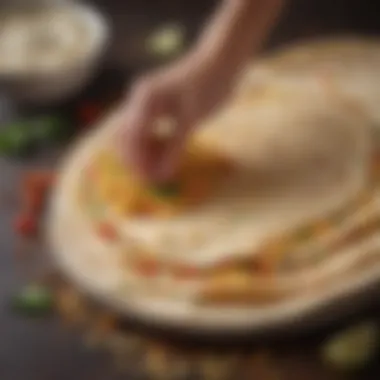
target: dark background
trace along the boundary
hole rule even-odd
[[[0,262],[0,362],[0,380],[115,380],[123,377],[113,374],[109,361],[99,354],[88,352],[82,345],[77,331],[61,330],[56,321],[26,321],[13,316],[6,307],[8,296],[26,279],[16,271],[12,254],[15,250],[16,240],[13,235],[10,220],[17,207],[17,199],[10,197],[26,165],[0,161],[1,171],[0,182],[2,193],[6,195],[1,197],[0,230],[1,245]],[[95,0],[94,2],[108,14],[113,25],[114,40],[107,64],[111,66],[124,69],[131,68],[138,70],[144,68],[149,60],[142,46],[146,36],[159,26],[167,22],[178,21],[185,25],[190,42],[194,38],[217,2],[208,0],[192,1],[166,0]],[[267,48],[299,38],[331,35],[347,33],[358,33],[373,34],[380,31],[380,15],[377,9],[377,1],[327,0],[300,0],[290,1],[278,25],[267,44]],[[301,341],[288,342],[288,348],[284,354],[289,356],[289,374],[285,379],[339,379],[335,376],[329,376],[313,364],[309,364],[306,357],[299,353],[306,343]],[[375,367],[372,372],[360,377],[360,379],[379,379],[380,373]]]
[[[144,40],[148,34],[161,25],[172,21],[181,22],[186,28],[190,41],[196,36],[200,29],[219,2],[214,0],[195,0],[189,1],[167,0],[94,0],[92,1],[109,14],[114,26],[115,41],[113,47],[111,56],[113,62],[121,63],[123,66],[132,64],[141,60]],[[271,48],[283,43],[306,37],[326,36],[347,33],[373,34],[380,31],[380,25],[379,6],[377,0],[289,0],[287,4],[279,23],[273,32],[271,38],[267,41],[266,48]]]

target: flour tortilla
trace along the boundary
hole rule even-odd
[[[118,309],[145,319],[182,327],[216,330],[223,329],[242,330],[253,327],[259,328],[286,323],[331,303],[337,304],[342,297],[368,285],[379,278],[379,265],[368,264],[367,258],[378,255],[380,243],[378,236],[343,252],[335,252],[333,260],[328,258],[317,267],[302,271],[293,277],[280,276],[270,283],[254,278],[252,283],[257,285],[256,291],[271,298],[273,302],[263,305],[236,307],[229,305],[222,307],[199,305],[195,301],[202,291],[202,283],[188,285],[178,280],[151,282],[137,276],[120,264],[122,256],[132,254],[134,247],[123,240],[123,246],[106,244],[93,231],[82,209],[78,208],[77,195],[82,169],[107,142],[111,142],[121,120],[120,115],[113,115],[91,136],[84,140],[67,160],[55,193],[48,226],[48,230],[54,253],[62,269],[82,288]],[[282,74],[271,69],[268,61],[267,70],[257,67],[248,72],[246,78],[254,73],[255,80],[243,85],[225,111],[206,123],[198,137],[204,144],[219,145],[229,154],[245,158],[241,162],[253,161],[267,173],[277,174],[271,178],[281,186],[278,191],[292,189],[310,195],[308,184],[312,184],[321,198],[313,194],[313,201],[318,200],[323,205],[316,214],[322,214],[346,204],[366,185],[366,169],[370,152],[367,115],[348,104],[344,91],[330,91],[320,88],[319,76],[305,70],[304,81],[295,81],[292,75]],[[320,171],[315,168],[308,170],[311,158],[323,151],[328,162],[335,147],[333,170]],[[234,131],[248,133],[251,141],[255,141],[254,147],[243,141],[243,150],[236,151],[241,142]],[[266,194],[264,177],[259,175],[255,179],[255,191]],[[190,257],[178,249],[179,255],[165,256],[166,260],[186,261]],[[209,261],[202,261],[196,256],[198,265],[217,262],[223,255],[219,253]],[[273,155],[265,154],[271,150],[281,154],[282,160],[272,160]],[[264,196],[255,212],[265,211]],[[292,229],[297,223],[287,223],[280,228]],[[319,141],[313,152],[305,148]],[[270,203],[277,212],[282,203]],[[129,232],[124,223],[121,228],[129,237]],[[288,133],[277,133],[281,125]],[[325,187],[330,196],[321,196]],[[285,180],[292,175],[291,187]],[[342,175],[332,179],[335,170]],[[154,226],[156,237],[162,232]],[[298,220],[306,221],[307,216],[301,215]],[[150,240],[140,236],[142,244]],[[288,169],[301,162],[294,171]],[[315,215],[308,209],[308,218]],[[332,126],[318,130],[317,126]],[[232,242],[238,257],[237,245]],[[306,285],[313,293],[305,292]],[[377,67],[371,67],[374,76]],[[284,176],[278,175],[286,168]],[[372,100],[373,92],[366,99]],[[270,235],[276,231],[272,226]],[[306,132],[302,125],[308,125]],[[352,155],[348,155],[346,149],[351,151]],[[303,181],[302,172],[307,180]],[[241,165],[246,169],[250,165]],[[156,294],[150,293],[156,288]],[[221,135],[229,138],[220,139]]]
[[[210,199],[198,207],[184,211],[174,217],[165,219],[133,217],[115,220],[126,240],[131,239],[144,251],[154,255],[166,262],[195,265],[200,267],[216,265],[226,261],[254,255],[259,252],[261,246],[266,242],[316,219],[322,218],[352,201],[366,187],[368,162],[370,154],[369,131],[367,121],[361,115],[336,98],[330,96],[317,84],[281,85],[275,87],[259,100],[234,105],[202,126],[196,139],[205,146],[216,147],[234,161],[235,171]]]
[[[253,95],[257,92],[261,93],[260,88],[265,88],[270,83],[296,83],[313,80],[321,81],[333,92],[338,93],[366,112],[370,116],[373,123],[380,124],[380,110],[378,106],[380,102],[380,39],[376,38],[344,37],[337,37],[333,39],[326,39],[312,40],[293,43],[274,52],[253,65],[244,75],[238,88],[238,93],[245,97],[249,94]]]
[[[80,143],[64,163],[64,169],[57,185],[48,222],[48,236],[52,246],[54,255],[63,271],[82,289],[122,312],[134,315],[147,321],[173,326],[212,331],[243,331],[248,328],[259,328],[282,325],[305,313],[313,312],[322,307],[336,302],[346,294],[373,282],[379,275],[379,266],[368,264],[368,259],[378,257],[380,242],[378,235],[343,252],[336,252],[333,258],[313,268],[301,271],[298,275],[274,277],[273,281],[253,279],[252,284],[257,284],[253,289],[260,298],[265,297],[272,301],[263,305],[224,306],[204,305],[196,303],[197,298],[202,292],[202,283],[192,284],[191,289],[181,281],[165,282],[164,278],[156,282],[137,277],[121,264],[122,255],[133,254],[133,247],[123,242],[122,246],[107,243],[94,233],[89,220],[78,205],[78,187],[80,183],[81,171],[91,159],[101,143],[107,139],[121,119],[115,115],[106,123],[106,128],[99,130]]]

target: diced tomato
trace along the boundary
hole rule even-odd
[[[191,279],[199,277],[200,273],[199,269],[194,267],[186,266],[182,266],[178,267],[175,267],[173,271],[176,277],[177,277],[180,279]]]
[[[116,230],[113,226],[108,223],[104,222],[101,222],[97,227],[97,231],[100,237],[104,238],[104,239],[109,241],[113,241],[117,240],[118,236],[118,234]]]
[[[21,215],[20,215],[16,218],[14,223],[14,227],[17,233],[25,237],[29,237],[33,236],[37,233],[38,225],[36,218],[31,214],[23,214]]]
[[[41,212],[46,196],[47,191],[49,190],[55,179],[55,175],[51,172],[37,171],[33,171],[26,174],[23,180],[22,187],[22,199],[21,199],[23,207],[29,212],[34,214]]]
[[[37,214],[40,213],[44,203],[44,193],[40,191],[34,190],[27,190],[23,196],[22,203],[23,201],[23,206],[28,212]]]
[[[273,273],[277,263],[278,263],[279,257],[276,255],[262,254],[257,257],[251,264],[252,271],[257,274],[263,274],[267,275],[268,274]]]
[[[157,275],[159,271],[159,264],[156,260],[152,259],[140,259],[135,262],[135,268],[139,274],[148,277],[153,277]]]
[[[34,189],[39,188],[45,188],[49,187],[54,183],[55,177],[55,173],[50,171],[32,171],[25,174],[23,183],[24,187],[29,189],[32,188]]]

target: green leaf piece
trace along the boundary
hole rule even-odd
[[[50,314],[53,310],[54,303],[54,299],[52,294],[49,289],[43,286],[39,285],[30,285],[25,288],[19,293],[15,295],[12,299],[12,309],[19,314],[24,316],[31,317],[41,317]]]
[[[321,353],[323,361],[333,368],[342,371],[350,371],[362,369],[364,367],[373,359],[378,347],[379,339],[379,327],[373,322],[366,322],[337,334],[327,341],[321,348]]]

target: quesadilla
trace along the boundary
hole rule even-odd
[[[264,311],[264,307],[273,307],[328,291],[376,262],[380,241],[377,230],[380,220],[379,182],[380,164],[377,141],[373,137],[373,116],[363,97],[353,99],[337,80],[333,92],[329,83],[320,79],[320,72],[312,70],[297,75],[274,65],[275,59],[268,57],[265,73],[258,64],[247,71],[234,96],[223,110],[202,124],[191,138],[183,155],[179,170],[172,182],[158,186],[144,182],[121,157],[114,142],[124,116],[116,112],[91,135],[84,140],[68,162],[57,190],[52,227],[53,240],[59,242],[61,262],[66,271],[87,287],[146,316],[160,316],[169,321],[185,320],[191,323],[206,321],[208,326],[217,320],[251,324],[247,310]],[[343,45],[337,44],[337,51],[325,49],[329,54],[347,54],[347,61],[356,59],[356,55]],[[65,244],[73,247],[70,253]]]
[[[144,184],[119,157],[110,138],[108,147],[98,148],[82,179],[87,200],[97,203],[120,240],[133,243],[137,251],[133,254],[126,253],[125,261],[132,270],[143,278],[147,271],[153,279],[157,290],[157,279],[170,277],[174,280],[182,275],[196,284],[195,293],[203,291],[197,286],[208,281],[208,276],[221,272],[239,272],[238,268],[251,267],[253,275],[258,273],[255,267],[268,260],[274,245],[279,245],[276,261],[270,270],[276,270],[286,258],[286,249],[296,249],[303,239],[292,236],[312,225],[325,223],[336,214],[362,200],[369,178],[370,142],[369,126],[362,114],[352,110],[342,100],[329,96],[322,87],[314,86],[305,87],[296,85],[279,88],[252,104],[235,105],[204,125],[190,143],[179,172],[171,186],[177,186],[176,193],[169,189],[155,189],[154,185]],[[337,228],[333,223],[327,230]]]

